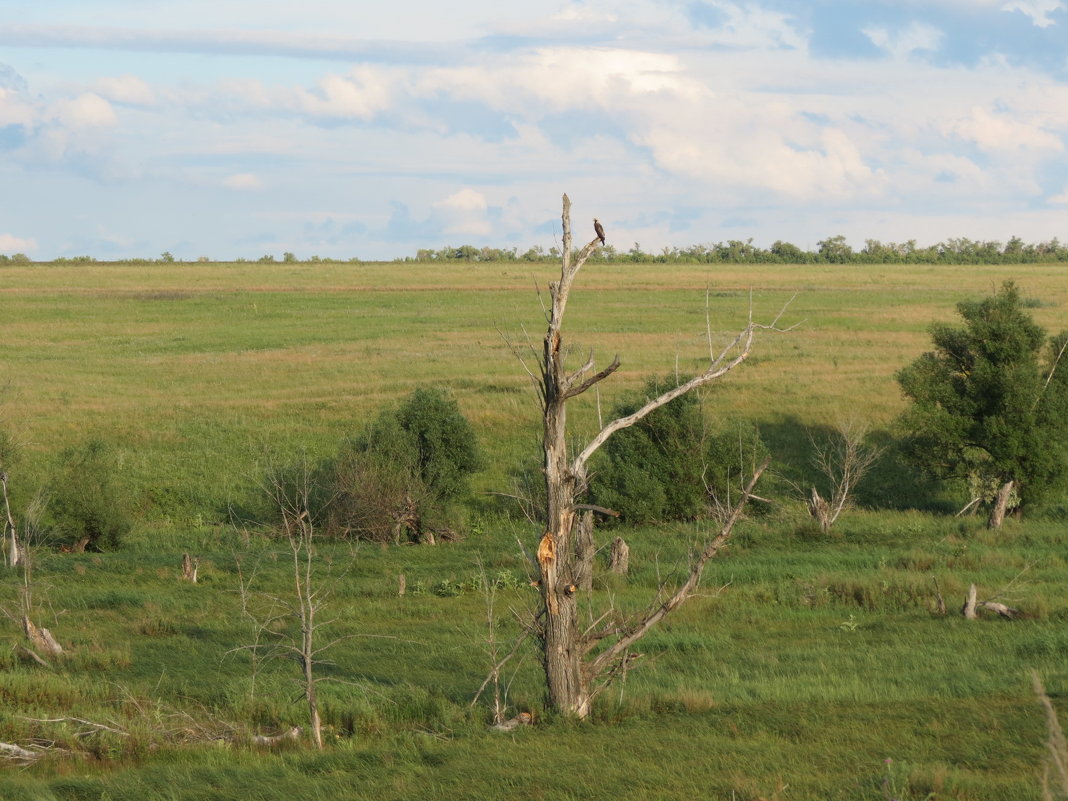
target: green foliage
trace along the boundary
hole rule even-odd
[[[116,459],[105,443],[95,439],[66,450],[61,454],[58,473],[53,479],[49,509],[57,533],[64,539],[76,545],[79,549],[102,550],[117,548],[126,534],[131,530],[133,523],[128,503],[116,481]]]
[[[334,499],[329,516],[328,529],[335,534],[350,534],[378,541],[399,540],[406,529],[412,538],[419,539],[423,529],[449,526],[450,508],[469,493],[468,476],[480,467],[481,460],[474,432],[456,402],[437,389],[417,389],[399,408],[385,411],[357,438],[345,445],[334,462],[332,483]]]
[[[413,466],[434,497],[447,501],[461,497],[468,492],[467,476],[481,466],[481,459],[474,431],[454,400],[435,388],[422,388],[414,391],[395,413],[396,423],[402,433],[401,442],[383,440],[379,444],[397,446],[401,459]],[[381,419],[388,420],[389,413]]]
[[[898,373],[898,383],[912,403],[902,416],[906,454],[925,472],[937,478],[957,478],[978,486],[996,486],[1013,479],[1022,504],[1042,502],[1068,472],[1068,376],[1058,361],[1068,335],[1056,337],[1042,359],[1046,334],[1023,310],[1019,291],[1007,282],[997,294],[982,301],[957,304],[965,326],[932,325],[931,335],[935,348]]]
[[[633,523],[694,519],[703,511],[704,488],[702,483],[704,424],[699,397],[694,393],[688,393],[657,409],[629,428],[619,431],[605,443],[592,467],[591,495],[596,503],[619,512],[623,521]],[[644,394],[625,401],[613,408],[610,416],[614,419],[633,414],[650,398],[660,395],[675,385],[672,380],[652,379],[647,383]]]

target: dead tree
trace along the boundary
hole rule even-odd
[[[864,441],[868,432],[867,426],[855,420],[845,420],[837,423],[830,438],[824,442],[817,442],[813,435],[809,437],[813,450],[812,463],[830,485],[831,493],[828,499],[822,498],[814,485],[807,504],[809,511],[824,532],[829,531],[844,509],[850,507],[855,489],[882,453],[882,449],[868,446]]]
[[[594,697],[626,659],[628,649],[663,617],[686,600],[698,586],[704,566],[726,542],[766,464],[757,469],[722,528],[694,558],[688,578],[669,599],[657,604],[640,619],[622,625],[614,622],[582,629],[579,618],[578,597],[592,572],[594,551],[580,522],[579,498],[586,492],[589,460],[614,433],[629,427],[673,399],[724,376],[749,356],[757,329],[775,327],[775,323],[757,326],[750,318],[743,330],[719,353],[710,352],[710,364],[703,372],[650,400],[632,414],[607,422],[576,456],[568,453],[567,404],[615,372],[621,364],[617,355],[607,367],[595,373],[593,357],[573,373],[566,370],[562,330],[568,298],[577,273],[600,244],[597,237],[573,255],[569,198],[563,195],[561,278],[549,284],[551,307],[539,368],[540,378],[531,373],[541,397],[543,416],[543,442],[547,525],[537,548],[541,610],[537,629],[550,706],[559,712],[581,718],[589,714]]]

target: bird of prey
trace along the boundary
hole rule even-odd
[[[597,218],[594,218],[594,227],[596,235],[599,239],[601,244],[604,245],[606,241],[605,236],[604,228],[603,227]]]

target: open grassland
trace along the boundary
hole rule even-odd
[[[467,706],[491,665],[478,563],[497,581],[495,635],[507,648],[535,599],[517,537],[531,548],[539,532],[480,495],[466,540],[440,548],[321,547],[321,582],[333,589],[323,638],[344,637],[321,670],[327,751],[287,745],[267,754],[241,744],[249,732],[279,732],[303,722],[293,661],[254,663],[246,649],[256,636],[238,589],[251,578],[249,605],[262,613],[290,586],[288,552],[278,542],[226,526],[229,509],[249,501],[263,453],[329,455],[383,406],[428,383],[447,387],[477,428],[488,458],[477,488],[509,490],[508,473],[537,455],[538,416],[528,379],[511,352],[537,350],[544,322],[534,289],[555,277],[546,265],[200,265],[0,267],[0,416],[24,443],[22,483],[43,481],[61,448],[96,435],[119,451],[122,484],[137,501],[140,525],[122,551],[100,554],[41,554],[35,575],[36,599],[71,656],[51,670],[20,660],[13,647],[0,651],[0,742],[47,742],[79,754],[0,773],[0,799],[105,799],[580,799],[1039,799],[1046,733],[1027,670],[1038,669],[1058,709],[1068,705],[1068,554],[1064,519],[1013,521],[992,535],[975,520],[942,516],[899,475],[886,472],[864,495],[878,507],[849,513],[832,535],[816,535],[784,483],[775,488],[774,509],[743,524],[727,554],[712,563],[701,595],[641,642],[639,666],[602,696],[592,721],[581,724],[545,718],[535,654],[519,661],[509,700],[543,722],[508,736],[488,731],[486,705]],[[576,364],[592,347],[604,365],[619,351],[624,368],[600,398],[604,409],[651,374],[693,370],[708,353],[707,318],[720,345],[752,315],[768,321],[793,297],[782,321],[796,330],[762,336],[750,363],[705,397],[710,416],[745,417],[760,426],[785,477],[804,480],[806,430],[854,413],[884,429],[902,406],[892,374],[927,348],[931,321],[954,322],[957,301],[989,295],[1004,279],[1016,279],[1037,321],[1053,332],[1068,327],[1068,279],[1062,267],[646,266],[592,267],[580,275],[568,312]],[[596,595],[639,610],[703,534],[701,526],[622,531],[633,547],[631,577],[598,576]],[[986,598],[1003,588],[1025,619],[966,621],[954,612],[972,581]],[[182,551],[201,555],[200,584],[178,581]],[[593,397],[574,414],[577,434],[594,428]],[[83,724],[40,722],[61,716],[101,722],[119,731],[86,732]],[[4,577],[3,604],[10,608],[17,576]],[[936,581],[951,610],[935,614]],[[14,646],[19,631],[5,620],[4,638]]]
[[[538,412],[529,381],[510,348],[531,357],[527,339],[538,350],[545,322],[534,289],[553,279],[552,268],[544,265],[190,265],[146,266],[71,265],[0,268],[0,416],[28,446],[28,469],[44,470],[46,457],[90,436],[102,437],[120,452],[126,482],[147,520],[212,521],[249,488],[262,452],[329,454],[385,404],[426,383],[449,388],[480,432],[490,457],[480,487],[499,485],[501,476],[537,448]],[[605,410],[613,403],[612,393],[639,387],[648,375],[695,369],[708,356],[707,318],[719,347],[743,325],[751,302],[756,320],[770,320],[793,297],[782,321],[801,325],[788,335],[764,335],[750,363],[713,394],[712,414],[748,417],[774,436],[857,413],[877,427],[887,424],[902,406],[893,374],[929,346],[926,330],[931,321],[953,321],[956,301],[985,295],[1011,277],[1038,303],[1033,316],[1053,331],[1064,327],[1068,292],[1063,266],[990,267],[720,266],[593,266],[581,275],[569,308],[570,335],[576,363],[592,348],[603,365],[620,352],[624,366],[600,399]],[[593,428],[595,397],[574,413],[576,433]]]

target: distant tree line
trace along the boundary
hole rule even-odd
[[[950,264],[979,264],[1068,262],[1068,246],[1055,239],[1033,245],[1013,236],[1007,243],[954,238],[926,247],[917,246],[916,240],[898,243],[867,239],[863,248],[857,250],[850,246],[843,235],[838,235],[819,241],[815,250],[806,250],[789,242],[777,241],[768,248],[755,247],[752,239],[694,245],[688,248],[666,247],[655,253],[645,252],[637,242],[625,252],[606,244],[592,259],[617,263],[850,263],[893,264],[897,263]],[[409,262],[462,261],[473,262],[559,262],[560,250],[555,246],[547,249],[537,246],[520,253],[517,248],[505,249],[465,245],[460,247],[447,246],[438,250],[420,249],[415,256],[397,260]]]
[[[814,251],[778,239],[768,249],[755,246],[752,239],[693,245],[687,248],[666,247],[654,253],[644,251],[638,242],[624,252],[611,245],[603,246],[591,257],[592,261],[619,263],[676,263],[869,264],[1010,264],[1068,262],[1068,244],[1061,244],[1057,238],[1034,245],[1014,236],[1007,242],[953,238],[925,247],[918,246],[915,240],[899,243],[868,239],[862,248],[854,249],[842,234],[819,241]],[[459,262],[494,262],[556,263],[561,257],[560,247],[533,246],[522,252],[516,247],[502,248],[451,245],[438,249],[419,249],[414,256],[394,258],[393,263]],[[358,258],[334,258],[315,255],[302,259],[287,250],[280,259],[269,253],[256,259],[244,258],[217,260],[201,255],[194,262],[261,263],[359,264],[366,261]],[[103,260],[108,263],[137,265],[177,263],[182,262],[168,251],[155,258],[134,258]],[[88,264],[99,262],[95,257],[81,255],[47,260],[52,264]],[[35,262],[23,253],[0,255],[0,264],[29,264]]]

